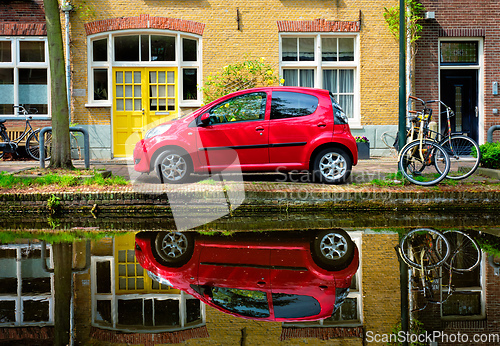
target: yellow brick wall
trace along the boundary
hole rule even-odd
[[[142,14],[196,21],[206,24],[203,36],[203,75],[207,76],[211,72],[216,72],[225,65],[243,60],[247,56],[252,58],[263,57],[277,68],[279,60],[278,53],[279,42],[276,20],[310,20],[320,18],[332,21],[357,21],[361,10],[360,52],[361,94],[361,120],[363,125],[383,125],[396,124],[398,105],[398,45],[395,38],[388,32],[383,16],[384,7],[390,7],[397,4],[397,0],[377,1],[347,0],[343,1],[311,0],[306,1],[258,0],[251,1],[241,0],[230,1],[210,0],[206,1],[126,0],[103,2],[99,0],[74,0],[77,11],[71,14],[71,47],[73,66],[73,89],[87,89],[87,47],[84,23],[109,18],[136,16]],[[110,124],[110,108],[86,108],[87,97],[73,96],[75,121],[81,124]],[[85,11],[77,6],[85,4],[96,11],[85,17]],[[236,8],[240,9],[242,30],[237,31]]]

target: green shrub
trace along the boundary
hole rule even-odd
[[[489,168],[500,169],[500,142],[493,143],[486,143],[480,146],[481,156],[481,160],[480,162],[482,167]]]

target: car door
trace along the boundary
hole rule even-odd
[[[318,97],[310,94],[288,91],[273,91],[272,96],[269,131],[269,147],[270,163],[275,164],[284,164],[303,163],[308,161],[309,145],[313,145],[320,138],[326,135],[331,137],[333,130],[333,119],[332,112],[328,110],[326,105],[321,105]],[[328,119],[329,115],[332,119]]]
[[[198,131],[198,153],[200,161],[215,169],[223,169],[232,164],[240,164],[244,166],[248,166],[269,163],[268,144],[268,122],[265,117],[267,102],[267,94],[263,92],[251,92],[239,95],[224,101],[215,106],[209,111],[210,119],[209,123],[204,125],[199,122]]]

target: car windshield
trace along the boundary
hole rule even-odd
[[[270,317],[269,309],[266,294],[265,292],[230,288],[211,287],[212,302],[230,312],[236,313],[243,316],[259,318]]]
[[[314,297],[302,295],[294,295],[275,293],[277,294],[272,294],[272,298],[274,309],[274,314],[275,318],[299,318],[313,316],[317,315],[321,312],[321,308],[319,303]]]

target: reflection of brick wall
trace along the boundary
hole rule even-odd
[[[148,346],[148,345],[165,344],[173,344],[182,343],[190,339],[207,338],[209,337],[206,327],[204,326],[180,331],[157,333],[122,333],[114,331],[92,327],[90,336],[94,339],[105,342],[108,344],[142,344]]]
[[[52,345],[54,336],[54,327],[4,327],[0,329],[0,340],[7,340],[13,344],[22,345]]]
[[[398,233],[385,234],[364,234],[362,240],[362,277],[364,324],[365,331],[370,331],[375,334],[390,333],[392,329],[400,320],[400,286],[399,263],[394,247],[398,242]]]
[[[308,328],[286,327],[283,328],[280,340],[282,341],[295,338],[315,338],[321,340],[328,340],[338,338],[363,338],[363,327],[330,327],[322,328],[312,327]]]

